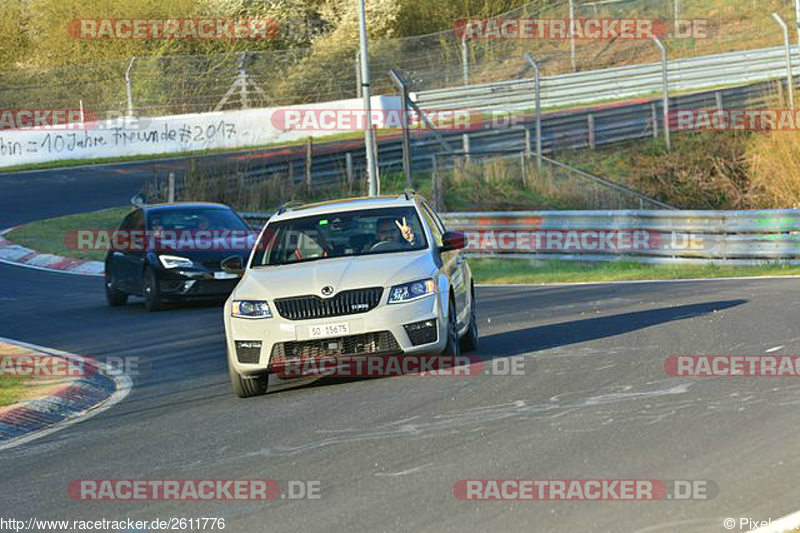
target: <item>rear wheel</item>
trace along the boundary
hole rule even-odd
[[[116,276],[111,268],[111,265],[107,265],[105,272],[105,290],[107,302],[109,306],[121,306],[127,304],[128,296],[129,295],[119,290]]]
[[[447,343],[441,355],[460,356],[460,344],[458,335],[457,316],[457,312],[453,296],[451,294],[448,308],[447,325]]]
[[[474,291],[473,287],[471,294],[470,319],[468,330],[460,342],[460,347],[462,352],[468,352],[477,350],[479,343],[479,336],[477,319],[476,314],[476,304]]]
[[[163,303],[161,299],[158,282],[152,269],[148,268],[144,271],[142,284],[146,310],[150,312],[157,311],[163,308]]]
[[[245,398],[263,395],[267,392],[269,376],[267,372],[251,377],[244,377],[234,370],[233,366],[228,362],[229,375],[233,391],[240,398]]]

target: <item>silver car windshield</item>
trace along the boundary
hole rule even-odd
[[[252,263],[253,267],[270,266],[351,256],[358,256],[421,250],[427,248],[427,240],[416,211],[413,207],[370,209],[296,218],[269,224],[258,243]]]

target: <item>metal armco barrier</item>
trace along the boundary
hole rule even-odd
[[[652,63],[546,77],[541,77],[541,107],[548,108],[638,97],[660,93],[662,89],[662,63]],[[669,60],[668,65],[670,92],[674,93],[745,84],[786,77],[786,58],[783,46],[760,49],[692,58]],[[508,110],[533,109],[534,79],[523,79],[409,93],[422,109],[435,110],[459,109],[466,110]],[[796,72],[800,66],[800,59],[796,45],[792,50],[792,66]]]
[[[663,112],[661,99],[654,99],[582,109],[546,113],[542,115],[542,148],[544,155],[558,150],[607,146],[618,142],[657,137],[663,133]],[[775,82],[762,82],[751,85],[677,96],[670,99],[672,110],[715,109],[721,104],[726,109],[754,109],[766,107],[764,97],[775,93]],[[346,179],[347,157],[349,152],[355,176],[365,173],[364,148],[360,141],[343,141],[325,148],[326,152],[314,154],[311,168],[314,185],[332,184]],[[508,151],[525,152],[528,142],[535,143],[535,119],[528,116],[514,127],[484,129],[468,132],[470,150],[477,152]],[[304,183],[305,156],[299,152],[271,158],[267,163],[255,162],[239,173],[245,182],[256,182],[278,175],[286,176],[298,183]],[[423,135],[412,133],[410,141],[411,151],[410,164],[413,172],[427,172],[432,169],[432,156],[442,153],[440,141],[431,134]],[[381,174],[403,171],[402,135],[391,138],[384,138],[378,141],[378,159]],[[441,131],[441,135],[455,147],[461,148],[465,133],[460,131]],[[443,166],[452,165],[452,159],[441,162]],[[533,103],[533,93],[528,96]]]
[[[545,211],[511,212],[445,213],[440,216],[448,229],[465,231],[467,238],[467,251],[475,257],[523,257],[527,258],[590,261],[624,260],[653,263],[721,263],[735,265],[754,265],[777,262],[789,264],[800,264],[800,210],[784,210],[732,211]],[[263,225],[271,215],[264,213],[242,213],[243,217],[254,225]]]

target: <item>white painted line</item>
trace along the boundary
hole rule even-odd
[[[85,276],[94,277],[103,277],[104,274],[87,272],[75,270],[61,270],[27,264],[19,263],[2,259],[0,259],[0,263],[18,267],[31,269],[53,273]]]
[[[105,401],[73,417],[58,423],[50,427],[9,441],[0,445],[0,452],[46,436],[77,423],[90,418],[109,409],[124,399],[133,390],[133,380],[126,374],[115,372],[113,376],[117,384],[116,391]],[[21,346],[36,351],[55,356],[74,358],[79,356],[66,352],[16,340],[0,337],[0,341]],[[108,373],[107,365],[98,362],[98,366],[103,373]]]
[[[768,349],[764,352],[767,353],[771,353],[780,350],[785,347],[784,345],[780,345]]]
[[[775,275],[771,276],[754,276],[732,277],[708,278],[675,279],[659,280],[617,280],[585,282],[532,283],[481,283],[475,285],[478,287],[552,287],[569,286],[602,285],[641,284],[702,282],[713,281],[735,281],[758,280],[800,279],[800,275]]]

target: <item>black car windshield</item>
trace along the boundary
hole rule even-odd
[[[269,224],[257,246],[252,265],[256,267],[278,265],[342,257],[420,250],[427,248],[427,239],[414,207],[396,207],[351,211],[289,219]]]
[[[212,208],[186,208],[184,209],[168,209],[153,211],[147,215],[147,230],[248,230],[247,226],[235,213],[228,209]]]

